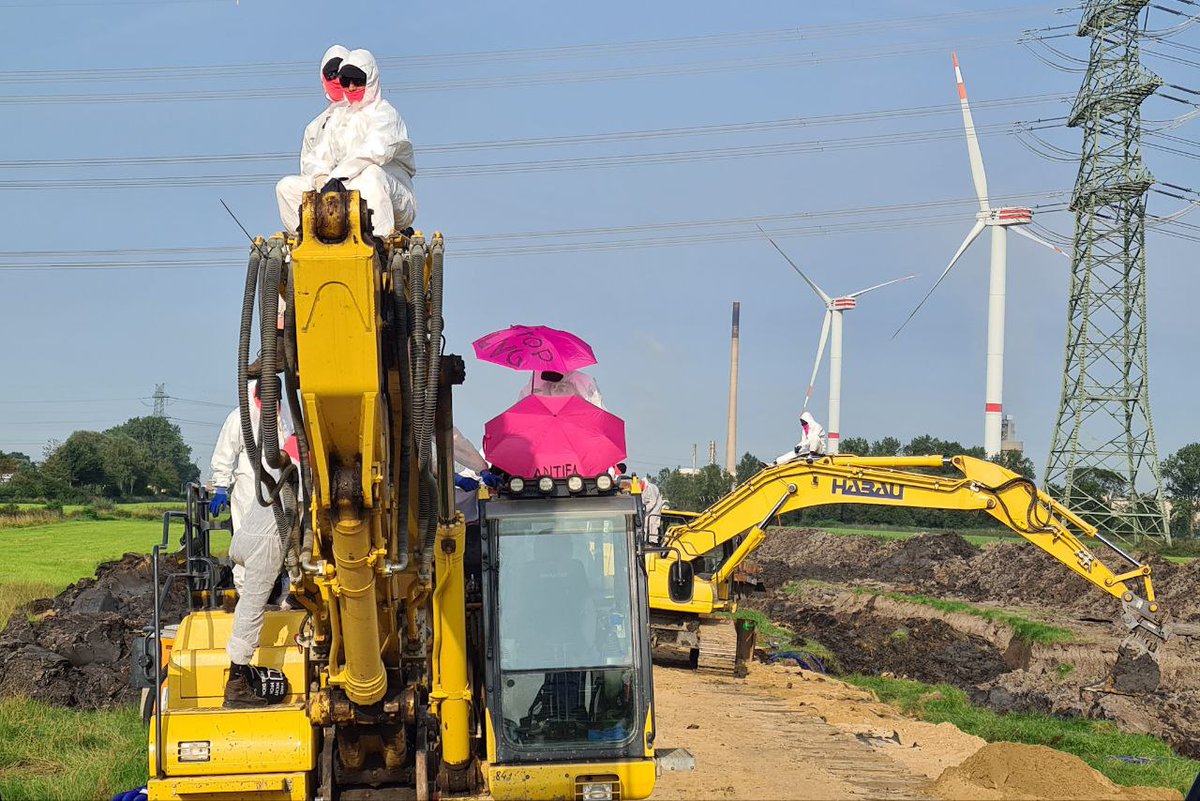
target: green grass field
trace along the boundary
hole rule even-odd
[[[897,707],[904,713],[934,723],[948,722],[989,742],[1010,742],[1045,745],[1077,756],[1118,784],[1174,787],[1185,794],[1200,770],[1200,762],[1178,756],[1162,741],[1151,736],[1122,733],[1111,722],[1057,718],[1043,715],[1019,713],[1000,714],[972,705],[962,691],[949,685],[933,685],[907,680],[855,675],[842,678],[847,682],[873,691],[880,700]],[[1116,757],[1135,757],[1150,760],[1141,764],[1122,761]]]
[[[117,793],[144,785],[147,775],[146,736],[137,710],[133,708],[96,712],[60,709],[22,699],[2,699],[0,703],[0,796],[6,801],[73,801],[110,798]]]

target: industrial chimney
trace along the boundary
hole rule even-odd
[[[732,314],[731,351],[731,370],[730,375],[725,470],[730,474],[734,474],[736,470],[736,431],[737,409],[737,394],[739,351],[739,330],[740,302],[734,302]]]

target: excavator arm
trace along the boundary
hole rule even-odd
[[[665,555],[648,557],[652,605],[659,609],[707,614],[724,608],[718,589],[766,538],[765,528],[776,515],[821,505],[855,504],[985,512],[1089,582],[1122,602],[1124,625],[1151,652],[1167,635],[1161,624],[1161,609],[1155,598],[1150,569],[1102,536],[1093,526],[1038,489],[1032,481],[991,462],[967,456],[863,457],[836,455],[766,467],[702,513],[667,532]],[[696,578],[692,601],[682,604],[671,600],[667,583],[670,561],[691,560],[739,537],[741,542],[708,580]],[[1125,564],[1121,570],[1114,570],[1085,546],[1084,539],[1096,539]],[[953,466],[960,475],[951,476],[916,471]]]

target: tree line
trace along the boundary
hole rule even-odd
[[[947,529],[1004,528],[1001,524],[985,513],[933,510],[854,504],[829,504],[785,514],[780,521],[785,525],[802,526],[825,524],[885,526]],[[674,510],[702,511],[758,472],[765,463],[748,451],[741,457],[732,476],[718,465],[705,466],[694,473],[677,469],[663,469],[653,479]],[[1200,442],[1183,447],[1162,462],[1162,470],[1169,508],[1172,535],[1195,537],[1197,530],[1196,517],[1200,510]],[[871,442],[861,437],[849,437],[841,442],[841,453],[863,456],[911,456],[933,454],[966,455],[984,459],[986,455],[982,447],[965,447],[958,442],[923,434],[904,444],[893,436]],[[1109,471],[1090,469],[1077,472],[1076,485],[1092,498],[1114,497],[1125,492],[1125,479]],[[1036,480],[1034,463],[1019,451],[1006,451],[991,460],[1019,475]],[[1072,510],[1103,526],[1103,518],[1113,512],[1094,501],[1068,503]],[[1126,503],[1150,503],[1150,498],[1125,498]],[[954,468],[943,468],[942,473],[958,475]],[[1049,494],[1059,497],[1055,487],[1048,487]]]
[[[36,462],[22,452],[0,452],[0,501],[49,501],[76,503],[98,498],[121,500],[149,497],[179,497],[186,483],[198,480],[201,471],[192,461],[191,448],[184,442],[179,427],[162,416],[133,417],[122,424],[103,431],[75,431],[64,442],[52,441],[45,448],[43,461]]]

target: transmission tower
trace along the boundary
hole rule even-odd
[[[167,417],[167,410],[168,396],[165,390],[165,384],[156,384],[156,389],[153,398],[153,416],[160,417]]]
[[[1145,239],[1146,193],[1155,181],[1142,162],[1140,105],[1162,85],[1162,80],[1140,64],[1138,19],[1149,0],[1087,0],[1076,35],[1091,37],[1089,66],[1067,122],[1083,132],[1081,163],[1070,206],[1076,215],[1064,374],[1061,400],[1045,475],[1045,485],[1064,502],[1118,538],[1135,541],[1145,536],[1169,536],[1163,503],[1162,484],[1149,403],[1146,342]]]

